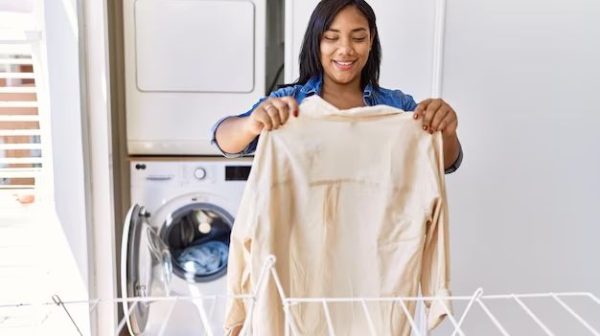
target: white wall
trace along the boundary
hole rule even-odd
[[[501,1],[454,0],[448,2],[443,97],[452,103],[459,115],[459,131],[465,153],[462,169],[447,178],[451,212],[452,272],[454,293],[466,294],[481,286],[489,293],[569,291],[590,291],[600,295],[600,269],[598,265],[600,228],[596,211],[600,197],[600,116],[597,97],[600,86],[600,3],[586,0],[562,1],[555,0]],[[582,329],[577,329],[571,317],[558,313],[556,302],[549,300],[532,300],[532,306],[540,305],[541,315],[558,334],[586,334]],[[512,331],[518,334],[534,334],[535,326],[512,315],[511,311],[521,311],[517,304],[500,307],[500,320],[514,325]],[[489,324],[472,321],[474,334],[485,334]],[[597,323],[600,310],[592,310]]]
[[[63,298],[74,300],[97,299],[110,300],[116,296],[114,258],[114,223],[111,138],[110,119],[106,1],[63,0],[59,1],[46,1],[46,15],[49,81],[51,101],[55,196],[56,210],[72,255],[77,264],[80,280],[76,293],[80,296]],[[116,305],[108,303],[97,306],[93,315],[89,313],[87,306],[71,306],[70,309],[84,334],[91,334],[106,335],[114,333],[116,325]],[[71,273],[65,281],[77,277]]]
[[[0,5],[0,11],[19,12],[25,13],[29,13],[33,11],[34,9],[34,0],[20,0],[16,1],[12,0],[7,0],[9,1],[4,0]]]
[[[73,0],[43,1],[45,38],[51,122],[52,157],[54,182],[54,201],[58,224],[51,234],[56,235],[54,240],[50,240],[55,246],[47,253],[54,256],[49,265],[52,271],[50,282],[41,284],[60,297],[65,302],[89,299],[90,282],[89,261],[89,231],[87,181],[85,162],[86,139],[82,108],[80,45],[81,44],[78,0]],[[68,305],[69,312],[78,327],[84,335],[90,335],[90,323],[89,308],[84,305]],[[75,330],[68,317],[56,315],[49,323],[49,330]],[[41,4],[42,0],[36,0],[37,5]]]
[[[83,138],[81,110],[79,43],[77,13],[77,4],[75,0],[63,1],[48,1],[45,6],[46,36],[51,110],[52,116],[52,143],[54,156],[53,161],[56,210],[63,227],[79,269],[82,278],[87,284],[88,280],[86,210],[84,182]]]

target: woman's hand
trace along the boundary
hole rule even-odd
[[[423,129],[431,133],[438,131],[442,131],[443,143],[444,168],[447,169],[452,167],[458,159],[460,155],[461,147],[456,133],[458,124],[457,115],[450,105],[441,99],[427,99],[419,103],[414,113],[414,117],[417,121],[420,117],[422,120]]]
[[[427,99],[419,103],[414,112],[414,118],[422,120],[423,129],[431,133],[438,131],[441,131],[444,137],[455,137],[458,124],[457,114],[452,108],[452,107],[443,100],[438,98],[439,99]]]
[[[247,130],[255,135],[259,135],[263,129],[269,131],[277,129],[286,123],[291,115],[298,116],[298,105],[296,100],[292,97],[283,97],[279,98],[268,98],[255,108],[247,120]]]

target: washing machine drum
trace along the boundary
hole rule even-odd
[[[161,236],[163,241],[167,246],[171,254],[173,271],[177,276],[194,283],[211,281],[226,275],[231,230],[234,219],[229,212],[214,204],[202,203],[193,203],[178,209],[168,216],[161,230]]]

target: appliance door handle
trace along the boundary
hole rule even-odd
[[[154,176],[150,176],[146,177],[146,180],[153,181],[168,181],[172,179],[174,177],[171,175],[152,175]]]

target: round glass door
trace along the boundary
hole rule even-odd
[[[127,317],[127,324],[131,335],[140,335],[145,333],[151,302],[143,300],[147,297],[169,296],[169,285],[172,272],[171,257],[167,247],[161,240],[153,227],[146,222],[148,216],[143,207],[134,205],[130,210],[126,218],[122,240],[121,265],[121,288],[123,299],[123,309]]]
[[[234,219],[227,211],[213,204],[203,203],[192,203],[176,210],[167,219],[161,231],[161,236],[171,252],[173,270],[176,275],[190,282],[203,282],[212,281],[225,275],[227,270],[228,255],[231,231]]]

